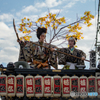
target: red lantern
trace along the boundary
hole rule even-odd
[[[56,74],[53,78],[53,96],[56,97],[60,97],[61,95],[61,77],[57,75]]]
[[[71,92],[73,92],[78,93],[79,91],[79,80],[78,76],[72,76],[71,79]],[[76,95],[72,98],[78,98],[79,96],[80,95]]]
[[[79,80],[79,85],[80,89],[79,87],[79,92],[83,94],[84,95],[80,95],[81,98],[86,98],[87,97],[86,93],[88,92],[87,89],[87,84],[88,86],[87,81],[87,77],[85,76],[81,76]]]
[[[100,77],[97,77],[97,85],[95,86],[97,86],[98,98],[100,98]]]
[[[96,92],[96,80],[94,76],[90,76],[89,78],[88,76],[88,92]],[[88,96],[91,98],[95,97],[97,96]]]
[[[7,76],[3,74],[4,75],[0,75],[0,96],[7,96]]]
[[[24,76],[22,75],[17,75],[16,78],[16,96],[19,97],[23,97],[24,95]]]
[[[50,97],[52,93],[52,86],[51,88],[52,81],[51,76],[44,76],[44,97]]]
[[[43,77],[41,75],[37,75],[37,77],[36,75],[34,79],[35,83],[35,96],[38,97],[43,97]]]
[[[15,96],[15,76],[13,75],[9,75],[7,79],[7,83],[8,91],[8,96]]]
[[[33,76],[29,76],[31,75],[27,76],[26,76],[25,80],[26,78],[26,96],[29,97],[33,97],[34,95],[34,86],[33,82],[34,84],[33,80]]]
[[[63,76],[62,79],[62,97],[70,97],[70,77],[68,76]]]

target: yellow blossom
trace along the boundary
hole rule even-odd
[[[27,21],[30,21],[29,17],[28,19],[27,17]]]
[[[84,39],[84,37],[81,37],[81,39]]]
[[[26,17],[23,18],[26,20]]]
[[[32,26],[32,22],[30,22],[30,26]]]

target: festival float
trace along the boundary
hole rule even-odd
[[[82,100],[80,99],[89,100],[99,100],[100,98],[100,61],[97,66],[97,57],[99,61],[100,51],[100,42],[98,37],[99,33],[99,29],[100,23],[99,19],[100,11],[100,0],[99,0],[98,11],[97,30],[96,35],[95,50],[91,50],[90,53],[90,60],[86,60],[86,59],[82,60],[80,56],[71,55],[64,51],[65,49],[58,48],[58,46],[64,47],[60,46],[65,43],[66,44],[70,38],[76,38],[75,42],[79,41],[84,38],[82,35],[83,34],[81,30],[82,28],[82,24],[84,24],[88,27],[91,27],[92,24],[91,21],[94,17],[89,11],[84,12],[84,16],[79,18],[76,22],[71,23],[67,25],[67,23],[65,17],[61,17],[61,18],[58,17],[60,13],[60,12],[57,14],[53,14],[49,12],[46,16],[38,18],[34,23],[31,19],[24,17],[21,21],[19,31],[26,35],[19,38],[15,24],[15,20],[13,18],[13,24],[14,28],[17,38],[17,42],[19,43],[20,47],[20,51],[19,58],[18,62],[13,63],[9,62],[6,68],[1,64],[0,67],[1,74],[0,77],[0,95],[2,99],[3,100]],[[47,36],[48,40],[46,41],[45,39],[45,45],[30,41],[30,38],[32,38],[31,33],[33,32],[37,32],[37,36],[40,40],[40,34],[36,31],[43,28],[45,29],[43,34]],[[82,61],[82,62],[86,61],[90,63],[90,67],[89,69],[85,69],[86,66],[83,64],[76,64],[74,69],[70,69],[70,63],[66,64],[66,56],[78,59],[78,61]],[[39,48],[44,48],[48,51],[48,55],[45,54],[45,59],[47,56],[47,59],[43,62],[39,61],[40,58],[36,57],[36,51],[33,47],[37,47],[36,46]],[[63,64],[63,65],[62,69],[58,69],[58,64]],[[57,41],[62,41],[58,45],[54,45],[56,40]],[[31,51],[33,52],[34,50],[34,55],[31,54]],[[31,44],[32,44],[32,49],[30,50]],[[75,43],[75,47],[77,48],[77,46]],[[34,57],[35,57],[37,58],[35,60]]]

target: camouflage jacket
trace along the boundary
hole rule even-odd
[[[58,54],[58,63],[61,64],[66,65],[67,62],[77,63],[77,65],[84,65],[84,61],[80,59],[67,55],[59,53]],[[76,56],[81,58],[82,57],[84,56],[86,59],[86,54],[81,50],[74,48],[73,54],[70,50],[70,48],[59,48],[58,50],[62,52],[64,52],[68,54]]]
[[[26,41],[26,43],[21,43],[21,44],[23,48],[22,50],[20,50],[19,61],[25,61],[26,60],[28,62],[32,62],[34,60],[39,61],[43,63],[46,61],[50,61],[49,62],[51,65],[52,66],[56,68],[57,68],[57,53],[53,51],[52,53],[49,49],[46,49],[48,48],[49,48],[49,46],[51,46],[51,48],[52,48],[56,47],[54,45],[50,45],[48,43],[44,43],[42,44],[44,47],[41,47],[37,45],[35,45],[40,43],[39,42],[31,42],[33,41],[29,42]],[[23,56],[22,52],[23,49],[24,54],[24,56]],[[35,44],[33,43],[37,43]],[[46,46],[47,48],[46,47],[45,49]]]

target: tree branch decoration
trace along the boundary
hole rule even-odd
[[[86,24],[87,27],[89,27],[93,24],[90,21],[95,18],[94,17],[90,12],[91,11],[86,11],[85,13],[84,11],[84,16],[79,18],[78,20],[74,22],[67,25],[67,21],[66,21],[65,17],[58,18],[59,14],[58,12],[58,14],[48,13],[46,16],[38,18],[37,21],[34,22],[28,18],[24,17],[21,21],[21,24],[18,26],[20,26],[19,31],[20,31],[24,34],[26,35],[22,37],[20,37],[21,41],[23,39],[27,41],[30,41],[30,38],[32,38],[32,36],[29,36],[29,34],[35,31],[37,31],[35,30],[39,27],[44,27],[48,29],[47,35],[48,33],[50,40],[49,38],[49,43],[51,43],[55,42],[59,40],[63,40],[61,41],[63,42],[57,45],[60,45],[66,42],[70,37],[74,37],[78,39],[76,40],[80,40],[85,38],[82,35],[84,34],[80,31],[82,28],[82,24]]]

